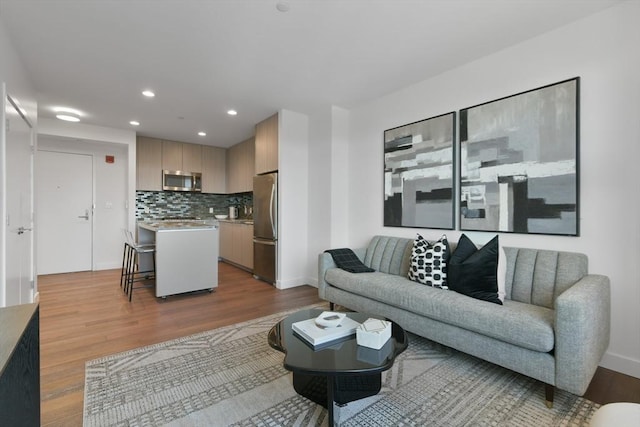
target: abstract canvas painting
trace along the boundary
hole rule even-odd
[[[454,206],[454,162],[455,112],[445,114],[384,131],[384,226],[428,228],[453,229],[455,213]]]
[[[578,215],[579,182],[578,177],[579,115],[579,77],[564,81],[465,109],[460,111],[460,230],[469,230],[578,236],[579,232]]]

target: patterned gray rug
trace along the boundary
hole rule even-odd
[[[327,424],[325,409],[296,394],[291,384],[291,374],[282,367],[283,354],[269,347],[265,334],[276,322],[285,316],[286,312],[118,354],[87,362],[85,377],[84,426],[321,426]],[[553,410],[547,409],[544,403],[544,386],[536,381],[411,334],[409,348],[397,359],[392,369],[383,374],[383,387],[378,395],[349,404],[339,410],[341,425],[350,426],[585,426],[599,405],[582,398],[557,390]]]

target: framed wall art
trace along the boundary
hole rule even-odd
[[[579,130],[579,78],[571,79],[468,108],[460,111],[460,230],[578,236],[579,232],[579,170],[578,166]]]
[[[438,116],[384,131],[384,226],[450,229],[454,228],[455,214],[454,201],[455,111]]]

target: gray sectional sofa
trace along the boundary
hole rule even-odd
[[[329,253],[319,254],[319,296],[333,304],[339,304],[353,310],[383,316],[399,324],[408,331],[536,379],[546,384],[547,405],[552,405],[554,387],[579,395],[584,394],[609,343],[610,321],[610,286],[608,277],[588,273],[587,256],[577,253],[509,247],[504,248],[507,260],[506,297],[503,305],[482,301],[448,290],[430,287],[411,281],[407,277],[413,244],[413,239],[385,236],[374,236],[367,248],[353,249],[359,259],[377,271],[368,273],[350,273],[337,267]]]

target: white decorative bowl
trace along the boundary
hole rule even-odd
[[[215,218],[218,219],[227,219],[228,217],[228,215],[222,214],[218,215],[215,215]]]

